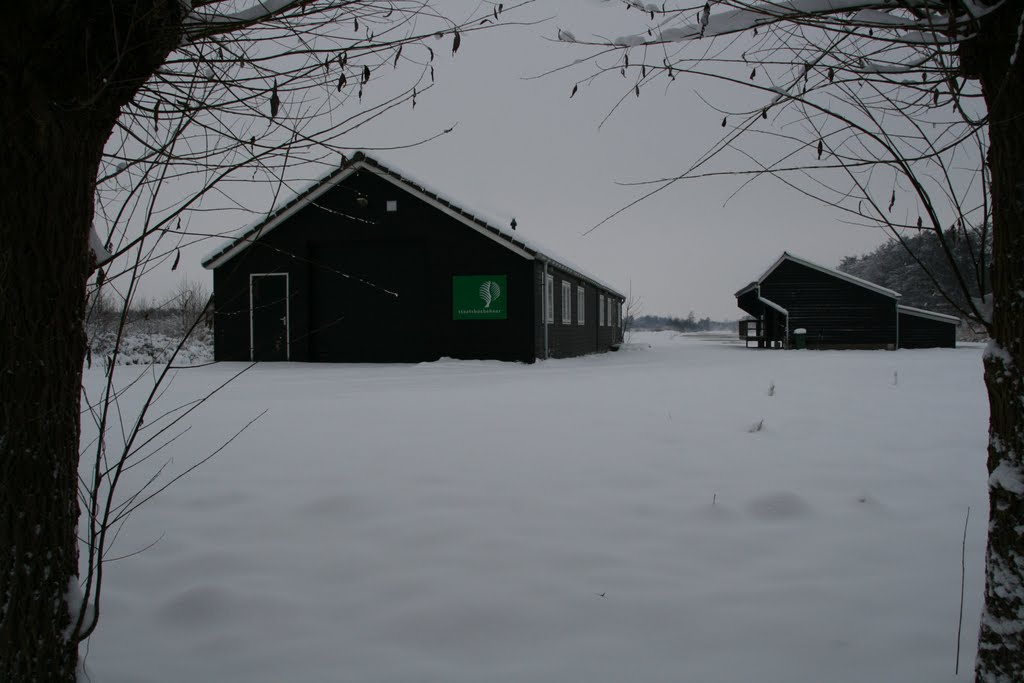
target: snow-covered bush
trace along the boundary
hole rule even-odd
[[[203,305],[196,302],[201,298],[205,304],[205,293],[195,291],[184,283],[170,300],[162,306],[139,305],[129,311],[125,324],[120,347],[115,355],[115,349],[121,313],[116,306],[102,298],[90,308],[86,324],[88,343],[87,365],[98,364],[136,365],[161,364],[169,362],[183,336],[189,335],[174,360],[175,365],[194,365],[211,361],[213,357],[212,341],[212,329],[202,320],[188,333],[194,321],[203,314]],[[180,300],[187,305],[175,305]]]
[[[93,363],[110,363],[112,358],[117,365],[145,365],[153,363],[161,364],[169,362],[180,340],[180,336],[139,330],[134,330],[129,327],[129,331],[125,334],[115,360],[114,353],[116,337],[116,330],[106,330],[90,335],[89,342],[90,351]],[[188,338],[174,359],[175,365],[193,365],[212,361],[212,336],[203,330],[203,334],[194,334]]]

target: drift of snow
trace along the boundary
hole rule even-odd
[[[122,556],[163,538],[147,551],[107,566],[100,628],[83,651],[92,679],[101,683],[336,681],[380,682],[666,681],[789,683],[952,682],[959,606],[961,534],[970,505],[961,671],[969,671],[981,606],[987,499],[985,460],[987,413],[979,347],[905,351],[771,351],[748,349],[732,338],[637,334],[620,352],[524,365],[484,361],[452,361],[414,365],[264,364],[247,372],[187,419],[191,429],[150,462],[129,472],[125,496],[168,457],[178,472],[217,447],[260,411],[270,411],[215,458],[134,513],[114,552]],[[243,365],[221,364],[180,372],[158,407],[170,408],[220,384]],[[142,379],[119,402],[125,411],[149,389]],[[86,388],[95,393],[103,380],[102,368],[85,371]]]
[[[99,237],[96,231],[95,225],[90,226],[89,241],[89,247],[97,266],[101,266],[111,259],[112,255],[107,249],[103,242]]]
[[[990,487],[998,487],[1018,495],[1024,495],[1024,472],[1018,467],[1006,462],[999,464],[991,474],[989,480]]]
[[[185,17],[183,24],[192,31],[196,27],[206,27],[219,24],[243,24],[255,22],[281,12],[288,9],[300,7],[301,3],[296,0],[258,0],[247,7],[235,12],[223,12],[204,10],[200,12],[193,10]]]

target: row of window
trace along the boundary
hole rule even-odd
[[[605,297],[602,293],[599,297],[598,312],[598,326],[615,326],[621,321],[620,302],[610,297]],[[561,324],[572,324],[572,282],[561,280]],[[544,305],[546,322],[554,323],[554,275],[546,274]],[[576,284],[576,325],[585,325],[586,293],[585,287]]]

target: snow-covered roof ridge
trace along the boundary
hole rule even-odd
[[[896,291],[877,284],[849,274],[839,270],[826,267],[795,255],[785,250],[779,260],[786,258],[806,266],[826,273],[859,285],[888,296],[896,298],[901,298],[902,294]]]
[[[265,216],[226,237],[224,242],[205,256],[202,261],[203,268],[214,269],[240,253],[329,190],[359,170],[367,170],[392,183],[501,245],[524,257],[548,262],[625,300],[625,295],[612,286],[512,230],[500,227],[493,219],[489,220],[464,209],[420,181],[398,172],[362,152],[358,152],[343,162],[340,167],[286,199]]]
[[[902,305],[898,305],[898,312],[904,313],[921,317],[934,319],[943,322],[947,322],[959,324],[961,321],[959,317],[918,308]]]
[[[754,281],[738,290],[734,296],[738,296],[763,283],[766,278],[783,262],[788,260],[838,278],[898,300],[902,295],[898,292],[838,270],[826,267],[795,255],[785,250],[762,274]]]
[[[744,286],[735,292],[733,296],[738,297],[745,293],[754,289],[758,286],[759,282],[755,280]]]

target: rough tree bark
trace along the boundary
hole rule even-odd
[[[71,634],[68,588],[78,575],[77,521],[79,402],[85,341],[83,326],[85,286],[92,269],[88,238],[93,215],[95,183],[104,146],[122,108],[176,45],[182,10],[178,0],[107,0],[100,3],[35,0],[6,6],[0,34],[0,366],[0,681],[75,681],[78,643]]]
[[[988,459],[990,507],[986,570],[985,607],[982,616],[976,667],[977,682],[1024,681],[1024,537],[1024,391],[1024,199],[1024,67],[1017,43],[1024,9],[1019,2],[1009,2],[983,22],[976,37],[961,47],[961,65],[967,77],[979,79],[988,111],[993,229],[993,345],[985,357],[985,377],[990,403],[990,421]]]

